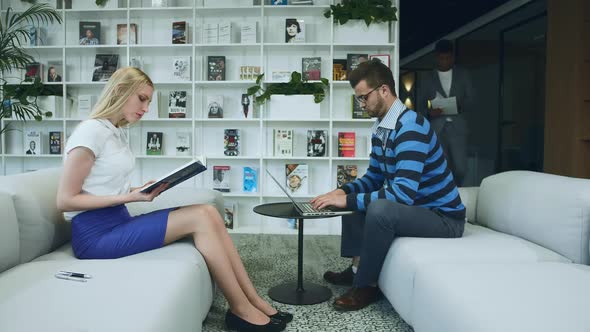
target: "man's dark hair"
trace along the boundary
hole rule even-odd
[[[441,53],[453,53],[454,49],[453,43],[449,40],[445,39],[441,39],[443,40],[440,40],[436,43],[435,48],[436,53],[440,54]]]
[[[395,82],[391,70],[383,63],[377,59],[372,59],[372,60],[359,64],[357,68],[352,71],[349,76],[349,82],[353,89],[357,86],[360,81],[365,80],[369,88],[375,88],[381,85],[387,85],[394,96],[397,96],[395,88]]]

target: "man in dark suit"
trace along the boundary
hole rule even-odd
[[[462,186],[467,169],[467,125],[465,114],[472,111],[472,103],[474,99],[471,80],[467,71],[454,63],[454,48],[452,42],[448,40],[441,40],[435,45],[437,68],[426,76],[423,83],[423,89],[425,98],[424,102],[431,101],[437,98],[444,98],[455,97],[458,110],[458,114],[448,114],[449,110],[433,107],[428,114],[432,127],[435,131],[440,141],[458,186]]]

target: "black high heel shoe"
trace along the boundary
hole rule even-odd
[[[225,316],[225,323],[228,330],[236,331],[241,332],[278,332],[283,331],[286,327],[286,323],[282,321],[271,318],[269,323],[263,325],[259,325],[253,324],[241,318],[233,313],[228,309]]]
[[[279,311],[277,309],[277,313],[274,313],[276,314],[268,316],[272,319],[278,320],[286,323],[290,323],[293,319],[293,314],[287,312]]]

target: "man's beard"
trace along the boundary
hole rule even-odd
[[[377,96],[378,100],[377,103],[370,109],[366,109],[370,117],[379,117],[381,114],[385,105],[385,102],[383,98],[379,95]]]

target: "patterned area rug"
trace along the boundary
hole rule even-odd
[[[297,236],[287,235],[241,235],[234,234],[232,236],[248,272],[257,290],[263,297],[277,308],[291,312],[295,317],[285,331],[366,331],[411,332],[412,330],[399,316],[388,301],[384,299],[362,310],[355,312],[342,313],[334,310],[331,305],[334,298],[346,291],[346,287],[330,285],[323,280],[322,275],[327,270],[340,271],[347,267],[351,260],[339,257],[340,236],[309,235],[304,237],[304,280],[327,286],[331,289],[334,295],[332,299],[326,302],[315,305],[298,306],[281,304],[270,300],[267,294],[269,288],[286,281],[296,281],[297,267]],[[227,309],[227,303],[218,288],[213,305],[203,325],[203,331],[208,332],[224,331],[224,316]]]

